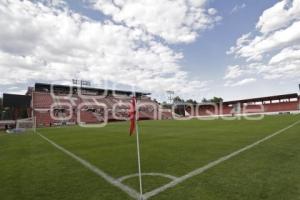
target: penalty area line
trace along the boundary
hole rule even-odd
[[[255,142],[229,154],[218,159],[212,162],[211,162],[204,166],[190,172],[172,181],[165,185],[151,191],[143,195],[144,199],[148,199],[168,189],[173,187],[182,182],[197,175],[199,175],[213,167],[226,161],[242,153],[243,152],[253,148],[261,143],[266,141],[282,133],[300,123],[300,121],[298,121],[284,128],[279,130],[272,134],[267,136],[262,139]]]
[[[45,140],[57,149],[64,153],[72,158],[77,161],[85,167],[96,174],[97,175],[101,177],[109,183],[114,186],[120,189],[126,193],[131,197],[135,199],[139,199],[140,194],[135,190],[125,185],[119,181],[115,179],[87,161],[83,159],[59,145],[54,142],[38,132],[36,132],[41,138]]]

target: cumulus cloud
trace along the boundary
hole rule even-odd
[[[233,87],[246,85],[247,84],[255,82],[257,80],[254,78],[247,78],[243,79],[239,81],[227,81],[225,84],[225,86]]]
[[[0,1],[0,27],[4,27],[0,33],[0,63],[1,85],[14,85],[37,81],[56,82],[64,82],[75,77],[92,80],[93,83],[103,83],[104,79],[114,83],[132,85],[144,90],[160,92],[164,90],[175,90],[181,93],[201,90],[206,84],[197,80],[191,80],[188,73],[184,71],[179,63],[183,56],[180,52],[176,52],[166,45],[156,40],[154,36],[139,27],[130,27],[107,20],[103,22],[94,20],[70,10],[67,5],[58,1],[49,4],[44,1]]]
[[[243,35],[242,37],[238,39],[235,47],[231,47],[229,53],[234,53],[239,57],[243,57],[247,59],[247,61],[261,60],[265,54],[291,45],[297,44],[300,40],[300,21],[297,21],[285,29],[279,30],[274,32],[267,35],[261,35],[257,36],[252,39],[248,39],[250,34]],[[243,40],[243,43],[239,42]],[[245,36],[248,36],[246,39]]]
[[[224,86],[231,87],[246,85],[246,84],[251,83],[256,81],[256,78],[250,77],[256,74],[256,69],[259,65],[257,62],[256,64],[252,64],[243,66],[237,65],[232,66],[228,66],[224,77],[225,82]]]
[[[283,0],[281,1],[280,1],[270,8],[265,10],[262,15],[261,15],[257,24],[256,27],[260,32],[266,34],[271,32],[277,30],[288,27],[291,23],[300,19],[300,1],[298,0]]]
[[[300,75],[300,59],[295,59],[292,55],[290,58],[282,57],[282,52],[273,57],[274,62],[270,62],[266,64],[258,62],[251,63],[240,66],[238,65],[233,67],[231,66],[227,67],[227,72],[224,77],[226,81],[224,86],[236,86],[241,84],[236,84],[243,80],[247,80],[251,77],[255,77],[268,80],[277,79],[299,79]]]
[[[277,64],[279,64],[283,62],[293,62],[297,60],[300,60],[300,46],[296,46],[292,47],[289,47],[284,49],[277,54],[272,57],[269,62],[270,65]]]
[[[232,9],[230,13],[231,14],[235,13],[245,8],[246,6],[246,5],[244,2],[243,4],[237,5],[235,5]]]
[[[136,0],[88,0],[94,8],[102,12],[106,15],[111,16],[114,21],[118,23],[123,23],[129,27],[137,27],[142,29],[151,34],[159,37],[170,43],[188,43],[193,42],[201,31],[211,28],[219,21],[221,20],[221,16],[217,16],[217,10],[213,8],[207,8],[207,0],[142,0],[144,1]]]
[[[246,62],[243,70],[249,74],[254,74],[265,79],[295,79],[300,78],[300,47],[300,0],[282,0],[270,8],[265,10],[257,22],[255,31],[242,35],[236,42],[235,46],[231,47],[227,53],[239,58],[244,58]]]
[[[294,47],[289,47],[282,50],[277,54],[276,54],[271,58],[265,71],[265,78],[269,79],[282,78],[300,78],[300,46],[292,46]]]
[[[224,79],[234,79],[240,77],[243,73],[243,72],[240,66],[238,65],[234,65],[236,66],[228,66]]]

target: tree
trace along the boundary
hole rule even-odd
[[[206,103],[210,101],[205,98],[203,98],[201,102],[204,103]]]
[[[223,98],[219,97],[213,97],[211,100],[210,98],[210,102],[216,103],[220,103],[223,102]]]
[[[219,103],[223,102],[223,98],[219,97],[213,97],[212,99],[208,99],[204,98],[202,99],[202,103]]]
[[[178,96],[177,96],[173,98],[173,102],[176,103],[183,102],[185,101]]]
[[[192,99],[189,99],[185,102],[188,103],[193,104],[197,104],[197,101]]]

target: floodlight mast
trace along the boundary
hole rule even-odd
[[[169,100],[167,100],[171,105],[173,102],[175,92],[170,90],[168,90],[166,91],[167,95],[167,99]]]
[[[80,85],[80,89],[81,88],[84,86],[91,86],[91,82],[86,80],[84,80],[72,79],[73,86],[74,85]]]

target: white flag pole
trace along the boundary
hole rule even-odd
[[[140,150],[140,146],[139,135],[139,131],[137,121],[138,121],[137,108],[136,110],[137,106],[137,101],[135,98],[135,108],[136,106],[135,115],[135,124],[136,134],[137,150],[138,167],[139,180],[140,196],[139,200],[143,200],[143,196],[142,179],[141,167]]]

